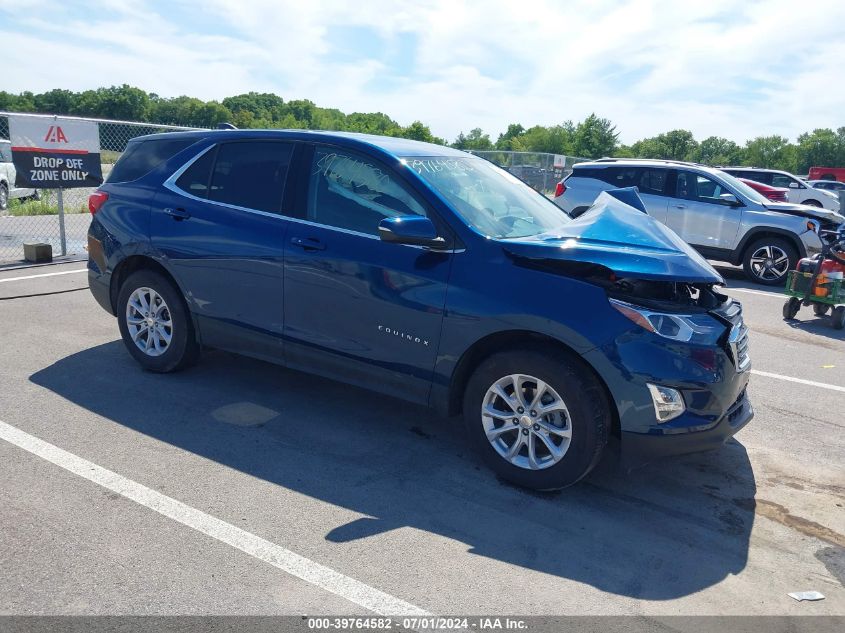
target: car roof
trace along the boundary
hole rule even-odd
[[[244,130],[202,130],[182,132],[170,132],[139,137],[132,141],[142,141],[173,138],[194,138],[198,139],[211,138],[217,140],[260,139],[283,139],[318,142],[330,142],[352,148],[377,148],[398,158],[416,156],[472,157],[471,154],[445,146],[403,138],[348,132],[308,130],[282,130],[246,129]]]
[[[603,158],[595,160],[577,163],[573,165],[573,170],[580,169],[587,167],[599,167],[601,168],[613,166],[640,166],[681,167],[691,169],[697,169],[711,173],[717,172],[721,169],[702,164],[684,161],[680,161],[665,159],[651,159]]]

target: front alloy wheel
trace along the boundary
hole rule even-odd
[[[559,489],[573,484],[583,477],[598,463],[608,439],[611,422],[611,405],[602,386],[589,367],[577,357],[557,349],[547,350],[531,348],[498,352],[482,361],[470,377],[464,394],[463,417],[469,439],[488,466],[502,478],[518,485],[540,490]]]
[[[766,285],[775,286],[785,282],[788,271],[793,268],[797,261],[798,255],[794,247],[786,241],[778,238],[771,237],[758,240],[747,249],[743,264],[746,275],[754,281]]]
[[[500,378],[487,390],[481,410],[481,420],[488,440],[501,457],[520,468],[534,470],[547,468],[559,462],[566,453],[571,443],[572,433],[568,410],[564,401],[554,389],[538,378],[526,375],[513,374]]]

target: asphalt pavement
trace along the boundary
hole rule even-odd
[[[609,457],[583,483],[555,494],[531,493],[500,482],[469,452],[458,422],[381,395],[226,353],[208,352],[197,367],[172,376],[144,373],[124,350],[115,322],[90,297],[83,262],[0,272],[0,510],[0,614],[367,614],[396,611],[442,614],[845,615],[845,331],[835,331],[805,308],[794,323],[783,322],[779,292],[744,282],[734,269],[725,269],[732,295],[744,303],[753,363],[750,392],[757,417],[719,452],[667,459],[626,472]],[[825,600],[797,603],[787,593],[820,590]]]

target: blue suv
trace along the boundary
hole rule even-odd
[[[444,415],[462,415],[470,439],[493,470],[513,483],[537,489],[555,489],[575,483],[592,469],[614,436],[622,450],[666,454],[717,448],[753,417],[746,395],[749,361],[740,305],[719,292],[721,276],[671,230],[647,215],[634,189],[601,193],[591,210],[573,220],[517,178],[482,159],[446,147],[395,138],[329,132],[220,130],[155,135],[132,140],[106,181],[90,198],[89,275],[91,293],[103,308],[116,317],[128,351],[147,371],[170,372],[193,364],[203,348],[225,349],[431,406]]]

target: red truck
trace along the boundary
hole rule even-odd
[[[841,182],[845,182],[845,167],[822,167],[814,166],[809,169],[809,175],[808,180],[836,180]]]

